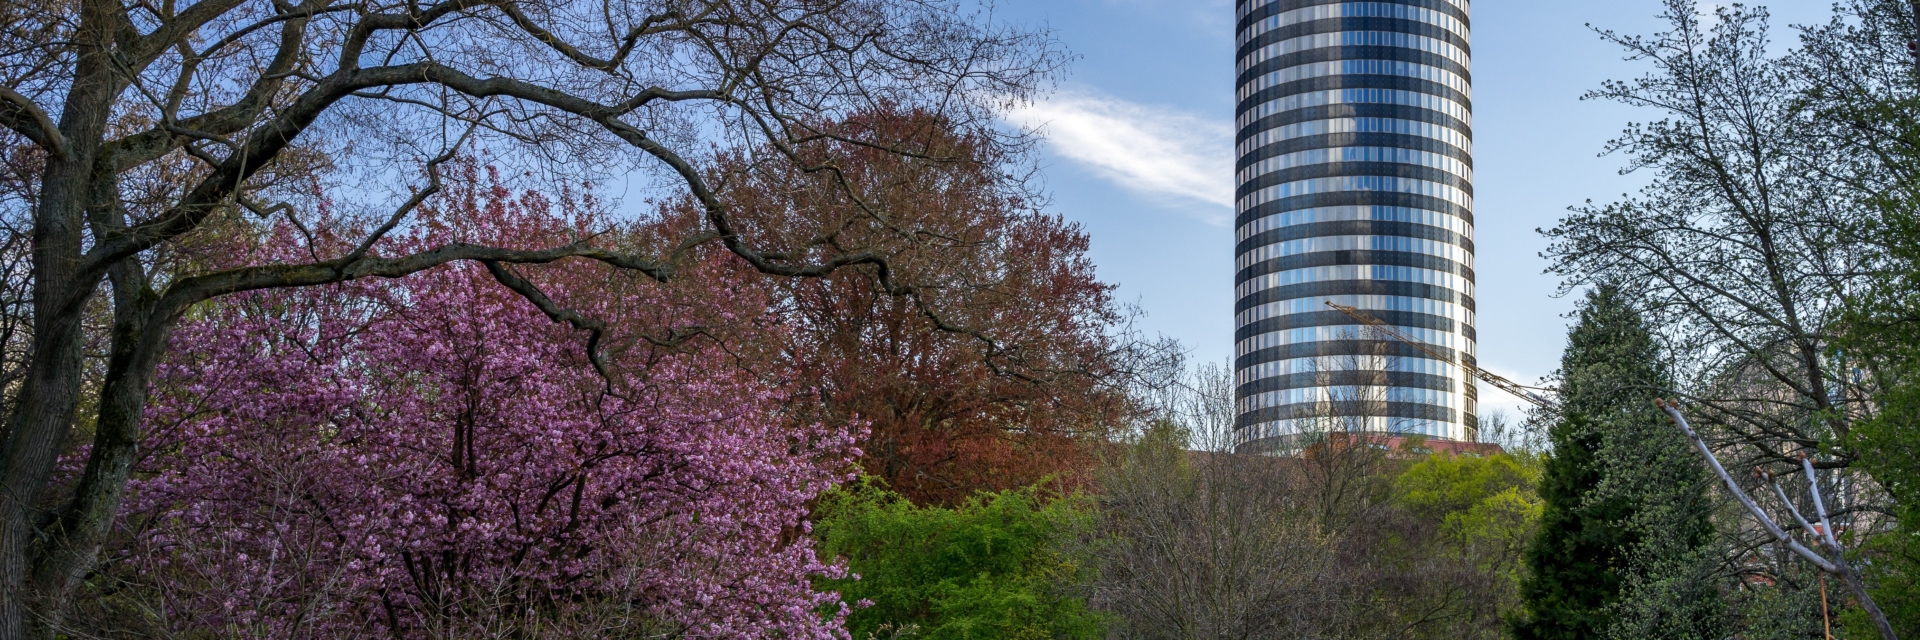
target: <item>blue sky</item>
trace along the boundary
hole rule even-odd
[[[1177,337],[1201,360],[1225,361],[1232,349],[1232,214],[1233,4],[1231,0],[1018,0],[995,9],[1002,20],[1049,26],[1079,57],[1054,98],[1010,115],[1016,123],[1043,126],[1048,138],[1042,160],[1054,210],[1086,226],[1102,279],[1119,284],[1120,298],[1147,311],[1144,329]],[[1624,158],[1598,155],[1627,122],[1658,117],[1618,105],[1578,99],[1607,79],[1625,79],[1645,72],[1585,25],[1629,33],[1651,33],[1661,28],[1659,0],[1480,0],[1472,7],[1479,353],[1482,366],[1526,385],[1555,370],[1576,294],[1556,299],[1557,278],[1541,273],[1548,263],[1537,255],[1547,246],[1535,229],[1551,227],[1571,204],[1616,199],[1641,184],[1640,176],[1618,174]],[[1829,4],[1818,0],[1771,3],[1777,40],[1791,40],[1786,25],[1825,21]],[[1483,388],[1484,405],[1513,412],[1517,401]]]

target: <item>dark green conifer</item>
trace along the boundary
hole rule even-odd
[[[1624,500],[1590,501],[1602,479],[1600,458],[1601,438],[1583,414],[1569,414],[1550,430],[1554,451],[1547,461],[1541,489],[1544,506],[1539,532],[1524,556],[1528,572],[1520,591],[1526,611],[1511,621],[1511,632],[1521,640],[1586,640],[1602,638],[1611,621],[1608,609],[1619,597],[1627,553],[1635,541],[1630,529],[1624,526],[1631,512]]]
[[[1520,639],[1599,638],[1614,636],[1677,638],[1716,637],[1720,613],[1711,570],[1701,571],[1713,533],[1703,471],[1679,435],[1657,412],[1652,401],[1671,388],[1671,379],[1661,359],[1659,346],[1642,318],[1616,286],[1600,286],[1589,292],[1571,332],[1559,375],[1562,415],[1550,431],[1554,450],[1547,463],[1541,492],[1545,505],[1538,536],[1527,552],[1528,575],[1521,589],[1526,611],[1511,622],[1512,631]]]

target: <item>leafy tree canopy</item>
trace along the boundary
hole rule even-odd
[[[1444,536],[1464,550],[1474,552],[1518,550],[1524,545],[1543,509],[1537,490],[1543,471],[1540,458],[1534,455],[1502,453],[1490,456],[1433,456],[1414,465],[1396,479],[1397,494],[1402,505],[1420,515],[1442,520]]]
[[[1062,593],[1056,586],[1079,577],[1085,568],[1079,560],[1062,552],[1059,543],[1076,530],[1087,514],[1077,498],[1053,496],[1038,486],[978,495],[955,507],[918,506],[870,480],[827,493],[818,508],[815,532],[823,555],[844,557],[854,578],[820,581],[820,586],[838,590],[848,602],[860,602],[848,618],[848,629],[856,639],[914,624],[928,640],[1003,640],[1086,639],[1104,637],[1104,621],[1080,600]]]

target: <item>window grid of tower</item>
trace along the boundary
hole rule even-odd
[[[1237,11],[1236,433],[1242,451],[1283,451],[1298,445],[1298,434],[1353,429],[1469,440],[1477,423],[1473,381],[1454,363],[1437,360],[1326,306],[1327,301],[1353,306],[1466,363],[1475,362],[1469,15],[1467,0],[1389,0],[1365,3],[1312,0],[1240,0]]]

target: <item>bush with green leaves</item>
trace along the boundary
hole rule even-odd
[[[1084,526],[1090,513],[1084,500],[1039,486],[978,495],[955,507],[918,506],[870,479],[829,493],[817,507],[814,529],[822,555],[844,557],[854,578],[820,581],[819,587],[839,591],[847,602],[856,603],[847,623],[853,638],[883,637],[901,628],[918,627],[914,638],[928,640],[1037,640],[1102,638],[1104,621],[1064,588],[1085,578],[1088,566],[1062,544]]]
[[[1433,455],[1411,466],[1394,480],[1397,503],[1417,516],[1439,521],[1444,547],[1472,562],[1482,570],[1497,572],[1516,585],[1520,575],[1520,557],[1533,534],[1543,508],[1538,491],[1543,472],[1541,455],[1528,453],[1501,453],[1489,456]]]

